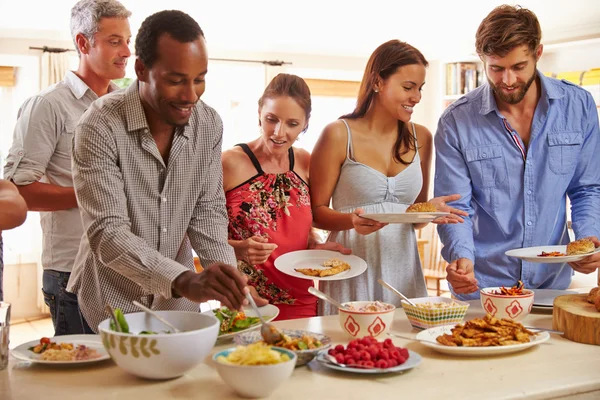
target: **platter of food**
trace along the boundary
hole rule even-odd
[[[539,263],[556,263],[577,262],[590,255],[600,252],[600,247],[596,248],[591,240],[587,239],[581,239],[572,242],[567,245],[545,246],[540,246],[516,249],[514,249],[504,252],[507,256],[519,258],[525,261]]]
[[[226,339],[231,338],[240,333],[251,331],[260,327],[261,323],[260,319],[256,313],[252,308],[245,308],[241,311],[230,310],[225,306],[204,312],[207,313],[212,313],[220,322],[220,327],[218,339]],[[277,317],[279,313],[279,309],[275,306],[271,304],[268,304],[259,308],[260,313],[268,323]]]
[[[19,360],[42,364],[64,365],[66,364],[71,365],[92,363],[110,359],[110,355],[105,350],[99,335],[64,335],[51,338],[46,337],[21,344],[12,350],[11,354]]]
[[[303,279],[320,280],[341,280],[355,277],[363,273],[367,268],[366,262],[362,259],[354,255],[345,255],[338,252],[326,250],[301,250],[284,254],[278,257],[274,263],[276,268],[280,271],[288,275]]]

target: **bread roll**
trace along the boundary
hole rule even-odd
[[[590,303],[594,304],[597,297],[600,297],[600,287],[594,287],[596,288],[592,288],[588,295],[587,300]]]
[[[597,311],[600,311],[600,296],[596,296],[594,305]]]
[[[585,238],[570,242],[567,246],[567,255],[573,255],[586,254],[595,251],[595,244],[589,239]]]

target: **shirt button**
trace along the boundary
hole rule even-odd
[[[164,233],[168,232],[167,231],[167,228],[163,228],[162,231]]]
[[[533,225],[532,224],[532,221],[528,221],[527,224],[529,226]]]
[[[565,144],[566,143],[569,143],[569,140],[568,139],[564,139]]]
[[[532,194],[532,192],[533,191],[529,190],[528,189],[527,194],[531,195],[529,194]]]
[[[165,203],[167,202],[167,198],[166,197],[162,197],[162,202]]]
[[[487,154],[485,153],[483,153],[482,156],[482,158],[485,158],[483,159],[487,158]]]

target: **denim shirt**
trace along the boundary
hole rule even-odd
[[[520,278],[527,288],[541,288],[564,289],[570,285],[572,270],[567,264],[543,264],[526,262],[503,254],[506,250],[535,246],[565,244],[569,242],[566,220],[566,199],[568,195],[572,208],[572,225],[577,238],[592,236],[600,237],[600,131],[596,106],[590,93],[571,83],[546,77],[537,72],[541,83],[541,95],[532,120],[530,142],[527,150],[518,134],[513,130],[498,109],[490,85],[485,84],[455,102],[441,116],[435,138],[436,158],[435,196],[458,193],[463,197],[452,205],[470,213],[463,224],[438,226],[438,231],[443,244],[442,255],[447,262],[466,257],[474,261],[476,277],[480,288],[503,285],[512,286]],[[456,296],[462,299],[478,298],[479,293]]]

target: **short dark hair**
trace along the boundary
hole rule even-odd
[[[136,55],[143,63],[147,67],[151,67],[158,58],[157,49],[158,39],[165,33],[181,43],[188,43],[204,37],[204,33],[196,21],[190,16],[182,11],[174,10],[166,10],[155,13],[148,17],[143,21],[136,37],[135,46]]]
[[[503,57],[515,48],[522,45],[526,45],[531,55],[535,52],[540,45],[542,34],[540,25],[536,16],[532,11],[518,6],[502,5],[495,8],[481,23],[476,34],[476,50],[479,56],[494,56]]]

